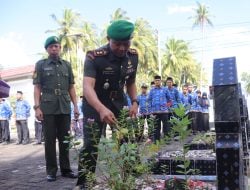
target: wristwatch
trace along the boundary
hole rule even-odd
[[[35,110],[39,108],[41,106],[39,105],[34,105],[33,108]]]
[[[132,105],[135,101],[136,102],[138,106],[139,104],[139,103],[137,99],[135,99],[131,100]]]

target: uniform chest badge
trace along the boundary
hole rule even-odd
[[[103,86],[103,87],[106,91],[110,86],[109,82],[107,81],[106,81]]]
[[[54,69],[51,67],[46,67],[45,66],[44,71],[50,71]]]
[[[130,58],[128,61],[128,66],[127,67],[128,69],[132,68],[132,64]]]
[[[108,71],[113,70],[112,67],[107,67],[104,69]]]

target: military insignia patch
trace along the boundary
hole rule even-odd
[[[103,49],[99,49],[101,50],[95,50],[94,52],[94,56],[98,57],[99,56],[103,56],[107,54],[107,51]]]
[[[34,70],[32,78],[35,79],[37,78],[37,72],[35,71]]]
[[[113,70],[112,67],[106,67],[105,70]]]
[[[127,68],[129,69],[133,67],[130,59],[128,61],[128,67]]]
[[[137,50],[135,49],[131,49],[131,47],[128,51],[132,54],[138,54]]]

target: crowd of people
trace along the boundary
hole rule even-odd
[[[28,120],[31,114],[31,107],[28,101],[23,98],[23,91],[17,91],[16,96],[16,100],[12,107],[10,102],[5,98],[0,98],[0,143],[3,145],[8,145],[14,139],[16,145],[21,145],[19,144],[26,145],[30,143],[32,138],[36,139],[35,140],[34,144],[41,144],[44,140],[42,122],[35,118],[34,123],[34,137],[30,137],[30,129],[33,126],[28,126]],[[78,102],[79,112],[80,114],[77,120],[74,119],[73,114],[74,114],[72,109],[71,114],[71,119],[72,117],[71,124],[70,133],[77,138],[81,138],[83,135],[82,130],[83,132],[83,124],[82,101],[82,97],[81,95]],[[11,121],[12,117],[15,121],[14,123],[16,127],[14,130],[16,129],[17,138],[15,139],[11,138]]]
[[[145,83],[141,85],[141,93],[137,96],[136,77],[138,62],[138,52],[134,49],[130,48],[135,26],[131,22],[124,20],[118,20],[111,23],[107,30],[107,44],[95,50],[87,52],[84,67],[83,88],[84,94],[78,103],[74,85],[74,78],[72,68],[70,63],[60,57],[61,47],[60,38],[53,36],[46,39],[44,47],[48,54],[48,58],[40,60],[36,63],[33,79],[34,89],[34,103],[36,135],[38,145],[44,139],[47,180],[49,182],[55,181],[58,168],[57,164],[56,149],[56,139],[58,139],[59,149],[59,163],[62,176],[70,178],[78,178],[76,188],[81,189],[85,188],[88,173],[95,173],[96,163],[98,152],[98,144],[102,135],[105,137],[106,125],[110,126],[112,133],[116,133],[114,129],[121,110],[125,107],[129,107],[128,116],[132,118],[138,117],[138,111],[141,118],[147,119],[152,115],[155,117],[156,123],[153,130],[147,136],[153,143],[162,138],[161,131],[163,131],[163,136],[168,134],[171,128],[170,117],[173,116],[173,109],[182,103],[186,108],[192,123],[190,127],[194,132],[209,130],[208,115],[209,101],[205,92],[202,93],[198,90],[193,90],[193,85],[184,85],[181,92],[175,87],[173,78],[169,77],[165,80],[162,80],[161,76],[155,76],[150,88]],[[30,115],[30,105],[22,97],[22,92],[18,90],[15,108],[16,127],[18,136],[17,144],[25,144],[29,143],[30,134],[27,124],[27,120]],[[64,139],[70,135],[71,130],[76,138],[83,136],[83,146],[79,154],[79,159],[78,174],[76,174],[70,169],[68,144]],[[9,126],[8,122],[12,114],[11,108],[6,104],[4,100],[0,98],[0,140],[7,144],[10,140]],[[95,121],[96,125],[88,126],[89,122]]]
[[[186,113],[188,114],[192,124],[188,127],[195,133],[200,132],[204,132],[209,130],[209,109],[210,103],[206,92],[201,93],[201,91],[196,89],[194,90],[192,84],[183,85],[181,90],[179,91],[173,82],[173,78],[169,77],[163,82],[160,76],[155,76],[153,82],[151,82],[151,87],[148,92],[148,85],[144,84],[141,85],[141,94],[137,97],[139,105],[139,113],[143,118],[148,119],[150,115],[155,116],[156,122],[153,133],[149,134],[149,138],[154,142],[160,140],[161,134],[161,127],[163,132],[163,136],[168,135],[171,128],[170,118],[173,114],[174,108],[177,108],[181,103],[186,109]],[[162,83],[166,83],[165,87]]]

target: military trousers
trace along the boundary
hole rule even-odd
[[[79,157],[78,172],[78,178],[77,185],[83,185],[86,181],[87,173],[95,173],[96,166],[96,162],[98,157],[98,144],[99,144],[103,129],[104,126],[105,128],[105,124],[101,122],[96,122],[96,120],[94,124],[89,124],[89,122],[88,121],[84,121],[83,131],[84,139],[84,145],[80,151]]]
[[[69,155],[69,151],[68,149],[69,145],[68,143],[64,143],[65,139],[65,136],[69,136],[70,126],[70,114],[59,114],[55,115],[51,114],[44,114],[44,119],[42,123],[43,127],[45,146],[46,171],[48,175],[56,175],[58,169],[57,165],[56,150],[56,138],[58,139],[59,145],[59,159],[60,169],[62,173],[70,172],[71,171],[70,166]]]
[[[29,131],[28,124],[27,120],[16,120],[17,135],[18,137],[17,143],[29,143]]]

